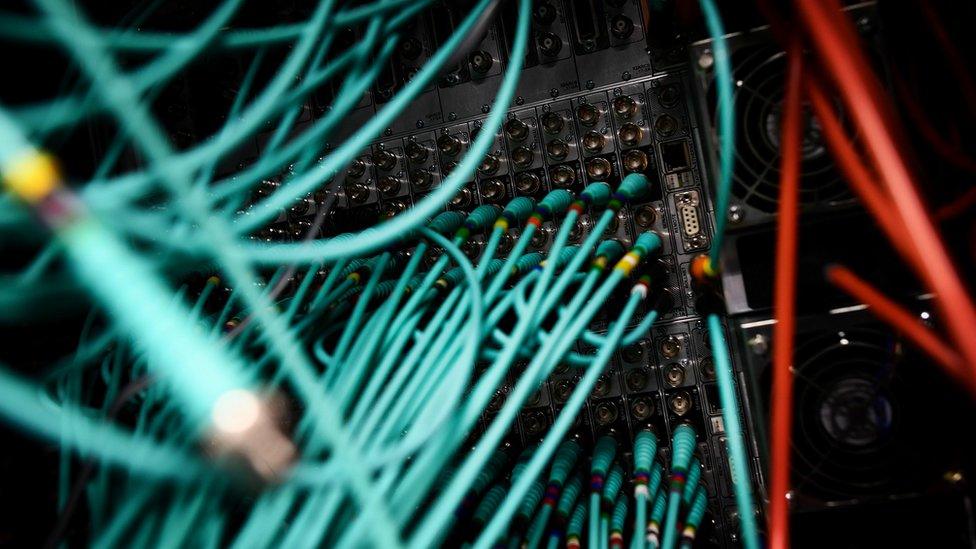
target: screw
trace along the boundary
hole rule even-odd
[[[713,54],[710,50],[706,50],[698,57],[698,63],[699,67],[703,70],[710,70],[714,64],[714,58]]]
[[[452,121],[457,119],[457,114],[454,112],[450,112],[448,115],[448,119]]]
[[[595,82],[592,80],[587,80],[587,82],[585,84],[586,88],[589,89],[593,89],[595,86]]]
[[[517,96],[515,100],[515,104],[517,105],[521,105],[524,104],[524,98],[521,96]]]
[[[622,80],[627,81],[630,79],[631,79],[631,73],[628,72],[630,71],[624,71],[622,74]]]
[[[745,215],[745,211],[740,205],[734,204],[729,207],[727,218],[729,222],[734,225],[739,224],[743,222]]]
[[[416,128],[420,129],[424,127],[425,125],[424,121],[420,120],[419,119],[416,123]]]
[[[484,104],[481,108],[482,113],[487,114],[490,110],[490,105],[486,104]]]
[[[747,344],[754,354],[759,355],[765,355],[768,351],[768,347],[769,347],[767,338],[761,334],[756,334],[748,340]]]

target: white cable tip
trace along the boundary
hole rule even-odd
[[[258,422],[262,412],[262,405],[258,397],[253,392],[243,389],[233,389],[222,394],[217,400],[212,409],[212,418],[213,426],[219,431],[225,434],[232,435],[240,434],[250,429]]]
[[[233,389],[222,394],[214,404],[211,414],[211,432],[209,450],[215,458],[231,458],[230,462],[240,465],[264,482],[275,482],[281,480],[289,470],[297,454],[294,444],[282,431],[279,425],[280,413],[275,413],[274,399],[270,402],[255,392],[244,389]]]

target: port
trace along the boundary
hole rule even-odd
[[[641,361],[643,357],[643,347],[639,344],[635,344],[623,348],[621,351],[621,357],[625,362],[632,363],[637,363]]]
[[[628,371],[625,377],[625,382],[629,391],[634,392],[639,392],[644,390],[649,384],[649,376],[647,370],[643,369],[636,369]]]
[[[554,58],[558,56],[562,49],[562,39],[556,34],[549,32],[540,32],[537,37],[537,42],[540,52],[546,57]]]
[[[606,18],[602,1],[594,0],[571,0],[570,4],[573,14],[573,28],[576,39],[576,50],[578,54],[585,54],[594,52],[609,46],[609,41],[604,26]]]
[[[521,195],[534,195],[541,189],[541,182],[538,176],[530,172],[524,172],[517,175],[515,179],[515,186]]]
[[[550,173],[550,176],[553,186],[560,188],[567,188],[573,185],[576,179],[576,172],[572,167],[565,165],[561,165],[554,167]]]
[[[647,421],[655,413],[655,407],[652,400],[648,397],[639,397],[641,398],[634,399],[631,404],[631,411],[632,415],[636,421],[641,422]]]
[[[581,125],[589,127],[593,127],[599,122],[600,116],[600,112],[594,105],[587,103],[583,103],[578,106],[576,110],[576,116]]]
[[[462,145],[461,141],[458,137],[445,133],[438,137],[437,142],[438,148],[442,154],[450,156],[455,156],[460,153]]]
[[[527,147],[521,146],[523,147],[518,147],[511,152],[512,162],[516,168],[520,168],[522,169],[530,167],[534,160],[534,154],[532,150]]]
[[[497,179],[491,179],[481,183],[481,192],[482,198],[486,201],[493,203],[501,202],[505,199],[506,195],[504,181]]]
[[[690,237],[695,237],[701,233],[701,224],[697,207],[699,203],[697,192],[692,191],[675,195],[675,203],[678,209],[680,221],[684,235]]]
[[[707,381],[715,380],[716,376],[715,366],[712,357],[705,357],[700,360],[699,364],[699,368],[703,379]]]
[[[618,132],[618,137],[623,144],[630,147],[638,145],[643,138],[643,131],[640,127],[633,123],[625,123],[620,128]]]
[[[400,213],[406,210],[406,204],[400,201],[389,201],[385,203],[382,212],[382,217],[387,219],[391,218]]]
[[[464,187],[451,199],[450,206],[455,209],[465,209],[471,206],[473,199],[473,194],[470,188]]]
[[[660,342],[660,351],[662,356],[667,359],[671,359],[677,356],[681,349],[681,341],[676,336],[670,335]]]
[[[550,158],[560,161],[567,157],[569,150],[568,144],[564,141],[557,139],[546,144],[546,151]]]
[[[547,112],[542,116],[541,121],[543,129],[548,133],[553,135],[558,134],[564,129],[565,123],[562,117],[558,113],[552,112]]]
[[[499,170],[500,162],[497,156],[493,154],[486,154],[482,160],[478,168],[479,172],[484,175],[493,175]]]
[[[540,410],[534,410],[524,414],[522,418],[523,426],[526,435],[534,437],[542,434],[548,427],[549,423],[545,413]]]
[[[606,375],[601,375],[594,385],[591,395],[598,398],[609,396],[612,386],[610,381]]]
[[[379,178],[377,184],[377,188],[384,196],[391,196],[395,195],[400,191],[402,184],[401,180],[397,177],[389,175]]]
[[[656,119],[654,125],[655,130],[658,136],[663,137],[669,137],[677,131],[678,127],[678,121],[672,116],[668,114],[663,114]]]
[[[398,53],[401,58],[406,61],[414,61],[418,60],[423,51],[423,47],[420,41],[415,37],[409,37],[400,43],[398,47]]]
[[[672,387],[677,387],[684,383],[685,379],[685,370],[679,363],[669,363],[664,370],[664,377],[666,382]]]
[[[374,152],[372,156],[372,162],[380,169],[384,171],[389,171],[394,169],[397,164],[397,156],[389,150],[382,149]]]
[[[630,38],[633,34],[635,26],[632,20],[624,14],[617,14],[610,20],[610,31],[617,40],[625,40]]]
[[[480,75],[487,74],[491,69],[493,65],[493,59],[490,53],[480,50],[470,53],[468,60],[473,72]]]
[[[480,255],[481,251],[481,245],[478,241],[469,239],[463,243],[461,247],[461,251],[470,259],[474,260]]]
[[[616,422],[618,415],[618,411],[616,405],[612,402],[600,402],[594,409],[594,422],[600,427],[606,427]]]
[[[681,97],[680,89],[675,84],[671,84],[661,88],[658,94],[658,101],[661,106],[667,108],[672,108],[677,105]]]
[[[631,97],[626,95],[615,97],[612,103],[612,107],[615,114],[619,117],[625,119],[631,119],[636,113],[638,107],[636,101]]]
[[[426,162],[429,156],[429,151],[425,146],[413,140],[406,142],[405,149],[406,155],[410,161],[416,164],[422,164]]]
[[[693,402],[690,395],[685,391],[680,391],[671,396],[669,403],[671,409],[674,414],[680,417],[685,416],[693,407]]]
[[[649,159],[646,153],[640,150],[628,150],[622,157],[624,169],[628,173],[643,173],[648,169],[649,163]]]
[[[361,177],[365,174],[366,168],[366,163],[362,159],[356,158],[350,165],[347,171],[347,177],[353,179],[357,179]]]
[[[418,190],[424,190],[429,189],[432,183],[432,177],[429,171],[422,169],[411,171],[410,178],[411,185]]]
[[[603,134],[595,131],[590,131],[583,135],[582,141],[584,149],[592,153],[596,153],[601,152],[604,148],[606,143],[606,139]]]
[[[556,9],[552,2],[546,1],[537,2],[533,10],[533,18],[536,23],[541,26],[548,26],[555,22],[558,14]]]
[[[596,181],[603,181],[609,178],[612,173],[612,166],[609,161],[600,157],[590,159],[586,163],[586,171],[589,178]]]
[[[347,184],[345,188],[346,195],[350,202],[357,204],[365,203],[369,198],[369,190],[367,186],[361,183],[356,182],[356,183]]]
[[[645,204],[637,208],[634,213],[634,219],[636,224],[644,230],[653,226],[657,217],[657,213],[651,205]]]
[[[528,125],[516,118],[512,118],[505,123],[504,130],[510,140],[519,142],[523,141],[527,138],[529,131]]]
[[[665,142],[660,145],[663,165],[665,172],[670,173],[688,169],[690,162],[689,154],[687,144],[683,139],[677,141]]]

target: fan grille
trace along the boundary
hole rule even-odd
[[[939,478],[946,456],[952,453],[948,448],[939,448],[942,441],[952,440],[951,428],[945,419],[953,414],[946,403],[948,394],[934,366],[913,353],[907,354],[892,334],[866,329],[842,332],[821,332],[813,337],[801,338],[794,357],[795,401],[792,472],[792,486],[799,500],[835,501],[916,490],[925,484]]]
[[[732,193],[739,201],[767,213],[775,213],[778,196],[780,169],[780,124],[785,82],[786,54],[771,45],[757,45],[738,48],[732,55],[733,78],[736,83],[735,101],[737,142]],[[802,207],[830,207],[849,202],[852,198],[846,185],[837,171],[824,144],[820,125],[805,104],[804,109],[805,129],[803,137],[800,194],[799,199]],[[714,125],[716,96],[713,84],[708,87]]]

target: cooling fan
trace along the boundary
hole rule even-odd
[[[942,379],[936,366],[888,332],[865,326],[850,330],[820,330],[798,335],[794,359],[795,391],[792,486],[795,494],[794,505],[799,508],[874,498],[927,492],[952,465],[953,418],[958,412],[953,407],[953,392]],[[768,386],[771,371],[767,368],[763,385]]]
[[[732,53],[733,77],[737,84],[735,100],[736,109],[737,141],[733,194],[739,203],[767,214],[775,212],[779,186],[781,118],[786,66],[786,53],[768,43],[739,48]],[[805,120],[802,147],[802,171],[800,205],[806,208],[832,208],[850,201],[851,197],[846,185],[835,167],[825,144],[819,123],[806,107],[804,113]],[[709,103],[713,127],[715,123],[715,93],[713,85],[709,85]]]

